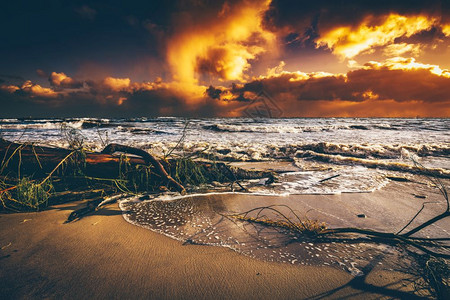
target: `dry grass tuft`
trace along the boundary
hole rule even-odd
[[[308,235],[312,236],[320,233],[327,229],[326,223],[316,220],[312,220],[306,219],[301,222],[290,222],[283,220],[273,220],[266,218],[260,218],[237,216],[233,216],[238,220],[274,227],[288,230],[295,233]]]

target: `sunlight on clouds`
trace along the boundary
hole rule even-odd
[[[0,87],[0,91],[1,90],[5,91],[11,94],[21,89],[17,86],[13,85],[1,85]]]
[[[380,46],[384,46],[393,43],[396,38],[405,37],[410,37],[415,34],[426,30],[430,30],[436,23],[437,19],[424,16],[404,16],[396,14],[392,14],[383,17],[378,25],[372,25],[378,20],[373,17],[367,17],[356,29],[349,26],[345,26],[333,29],[322,34],[316,41],[317,47],[323,46],[332,49],[333,53],[344,59],[350,59],[365,51],[370,51],[373,47]]]
[[[286,63],[284,61],[280,61],[279,65],[275,67],[267,69],[267,76],[274,76],[283,72],[283,68],[285,67]]]
[[[161,88],[169,88],[168,84],[163,82],[161,78],[157,77],[154,82],[134,82],[130,84],[129,88],[129,92],[142,91],[148,91],[155,90]]]
[[[54,98],[58,97],[58,93],[49,88],[46,88],[41,86],[37,84],[33,84],[30,80],[26,80],[21,87],[21,90],[30,94],[30,97]]]
[[[59,73],[53,71],[49,77],[49,81],[51,85],[55,87],[74,88],[78,88],[82,87],[82,82],[80,82],[68,76],[64,73],[63,72]]]
[[[131,82],[129,78],[119,78],[107,77],[103,80],[103,84],[108,88],[112,90],[117,92],[123,90],[127,90],[130,85],[130,81]]]
[[[418,56],[420,54],[421,50],[421,46],[419,45],[403,43],[399,43],[401,44],[392,44],[387,46],[383,51],[384,55],[387,56],[400,56],[406,53],[409,53],[414,56]]]
[[[43,87],[37,84],[33,84],[30,80],[26,80],[21,86],[9,85],[4,85],[0,86],[0,90],[2,90],[12,94],[18,91],[22,91],[22,92],[27,94],[30,98],[35,98],[35,97],[52,99],[53,98],[57,98],[59,94],[52,89]]]
[[[194,85],[198,84],[201,75],[208,75],[215,79],[224,80],[245,80],[245,73],[250,67],[249,61],[255,59],[269,48],[274,48],[275,35],[268,31],[264,30],[261,24],[263,12],[268,8],[270,1],[253,2],[245,1],[232,7],[225,5],[212,24],[196,24],[196,26],[183,28],[181,32],[173,36],[168,45],[167,57],[176,81]]]
[[[377,100],[379,99],[379,95],[370,90],[367,90],[369,91],[365,91],[362,95],[362,98],[365,100]]]
[[[68,79],[69,77],[64,73],[63,72],[59,73],[55,72],[52,72],[50,76],[49,80],[51,84],[56,86],[60,86],[63,81]]]
[[[125,97],[120,97],[118,100],[118,105],[121,105],[125,102],[123,101],[129,100]]]
[[[442,28],[442,32],[443,32],[445,36],[449,37],[450,35],[450,24],[445,24],[447,25],[443,25]]]
[[[445,69],[441,69],[438,65],[425,64],[416,62],[414,58],[409,58],[397,57],[389,59],[382,63],[371,61],[366,64],[366,68],[375,69],[386,68],[390,70],[428,70],[429,72],[442,77],[450,78],[450,71]]]
[[[312,78],[320,78],[339,75],[343,74],[334,74],[326,72],[313,72],[307,73],[300,71],[285,71],[283,70],[286,65],[285,61],[281,61],[278,65],[272,68],[268,68],[265,75],[261,75],[252,79],[255,80],[261,80],[280,77],[283,76],[288,76],[290,82],[301,81],[306,80]]]
[[[295,75],[289,79],[289,82],[293,82],[302,81],[310,79],[316,79],[330,77],[343,76],[347,76],[344,74],[334,74],[326,72],[317,72],[305,73],[298,71],[294,72],[284,72],[284,74]]]
[[[334,74],[326,72],[313,72],[307,73],[300,71],[286,71],[272,72],[273,69],[269,69],[269,71],[267,75],[262,75],[253,79],[259,80],[270,79],[282,77],[289,77],[289,82],[292,82],[305,81],[309,79],[314,79],[323,78],[327,77],[346,76],[345,74]]]

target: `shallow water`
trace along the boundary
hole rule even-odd
[[[274,198],[233,193],[222,194],[183,196],[170,200],[161,200],[165,197],[150,199],[135,197],[120,200],[120,206],[124,213],[124,218],[131,223],[151,230],[181,241],[186,244],[208,245],[226,247],[245,255],[263,260],[280,262],[298,265],[328,265],[343,269],[356,276],[363,274],[363,270],[369,262],[385,269],[398,268],[397,262],[401,257],[403,263],[407,262],[402,251],[392,247],[360,240],[354,236],[313,239],[301,234],[295,234],[287,230],[244,221],[234,217],[237,213],[241,213],[259,207],[269,205],[294,221],[297,217],[282,203],[286,203],[295,210],[299,217],[305,221],[308,217],[312,220],[318,219],[331,221],[334,225],[349,226],[353,225],[341,216],[347,212],[330,212],[322,211],[313,203],[308,203],[308,200],[290,199],[283,197]],[[271,210],[263,210],[261,214],[272,220],[283,219],[278,213]],[[255,217],[258,210],[248,214]],[[305,215],[304,212],[315,210]]]

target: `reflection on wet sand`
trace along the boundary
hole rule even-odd
[[[275,202],[286,203],[298,211],[308,212],[299,215],[304,217],[330,221],[339,226],[350,225],[342,218],[342,214],[348,214],[348,209],[342,212],[332,209],[325,213],[321,213],[320,202],[329,202],[329,198],[314,202],[293,197],[276,197],[234,194],[215,194],[207,195],[186,196],[172,201],[152,200],[141,201],[137,198],[130,198],[121,202],[121,209],[126,211],[125,218],[132,223],[150,229],[181,241],[186,244],[197,244],[227,247],[248,256],[269,261],[273,261],[301,265],[331,265],[345,270],[356,276],[363,275],[363,268],[371,261],[377,258],[376,266],[387,270],[402,268],[397,263],[401,261],[405,268],[411,263],[404,252],[396,247],[379,244],[364,239],[360,237],[352,237],[314,238],[303,235],[295,234],[287,230],[244,221],[231,217],[232,214],[243,212],[259,206],[271,205]],[[266,214],[266,218],[277,219],[277,214]],[[309,196],[313,199],[321,199],[316,196]],[[289,216],[289,211],[282,212]]]

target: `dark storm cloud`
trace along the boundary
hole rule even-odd
[[[245,110],[262,91],[277,103],[285,116],[331,116],[335,113],[341,116],[372,116],[377,115],[400,116],[415,116],[423,112],[428,116],[440,116],[450,113],[444,108],[450,104],[450,72],[433,65],[420,64],[411,59],[395,59],[380,63],[372,62],[359,69],[340,75],[321,73],[284,72],[267,77],[262,77],[244,84],[233,84],[230,88],[209,86],[205,90],[205,97],[192,102],[191,95],[185,93],[176,85],[159,81],[139,83],[132,82],[127,78],[119,78],[107,77],[100,81],[86,80],[83,87],[77,88],[66,87],[62,84],[48,88],[26,81],[20,86],[0,84],[0,117],[23,116],[47,117],[56,115],[61,116],[129,117],[136,116],[191,116],[200,117],[223,116],[242,116]],[[71,78],[64,74],[52,72],[64,78]]]
[[[214,88],[211,84],[206,90],[206,95],[212,99],[220,99],[220,95],[222,92],[222,90]]]
[[[376,1],[361,1],[351,0],[345,1],[323,0],[313,1],[273,0],[265,14],[264,21],[265,27],[277,33],[282,41],[284,41],[286,49],[296,51],[300,48],[311,50],[317,48],[327,51],[328,49],[341,58],[351,59],[365,51],[374,51],[377,46],[383,47],[390,44],[401,43],[415,44],[420,45],[424,50],[429,45],[438,45],[444,36],[443,29],[446,24],[450,23],[450,14],[448,1],[435,0],[427,1],[414,0],[410,1],[390,1],[386,0]],[[378,30],[379,35],[364,39],[364,34],[370,34],[375,35]],[[409,21],[402,20],[403,17],[414,18]],[[429,24],[423,23],[421,17],[425,18]],[[334,30],[338,29],[342,30],[340,35]],[[345,50],[352,45],[355,46],[349,51]],[[415,24],[423,24],[414,29]],[[349,34],[355,32],[357,36]],[[389,37],[384,40],[383,35]]]
[[[366,69],[353,71],[348,73],[348,86],[350,90],[361,93],[359,95],[360,98],[365,91],[370,91],[380,99],[393,99],[398,102],[416,100],[426,102],[446,102],[450,101],[450,78],[434,74],[429,71],[424,69],[410,70],[394,70],[384,67],[379,69]]]
[[[215,101],[208,100],[204,101],[200,106],[192,107],[187,100],[180,94],[168,89],[156,89],[158,90],[142,91],[138,91],[130,95],[127,101],[125,101],[121,110],[131,116],[136,114],[138,115],[142,114],[152,116],[191,116],[204,117],[216,115],[220,115],[220,110]]]
[[[392,100],[396,102],[418,101],[426,103],[443,102],[450,102],[450,72],[443,70],[435,70],[436,66],[419,64],[411,69],[410,65],[416,63],[412,60],[401,60],[367,65],[363,68],[349,72],[345,75],[292,73],[287,72],[266,78],[262,78],[239,86],[235,85],[228,89],[229,93],[233,94],[235,99],[247,94],[249,100],[263,90],[281,102],[298,101],[333,101],[340,100],[344,101],[361,102],[367,100]],[[226,95],[226,91],[222,90],[222,94]],[[213,86],[208,90],[215,90]]]
[[[393,64],[369,64],[342,75],[307,74],[299,72],[287,72],[269,77],[258,77],[254,67],[266,59],[289,61],[282,56],[289,52],[282,48],[301,44],[309,51],[315,51],[317,46],[324,46],[318,50],[347,59],[378,49],[390,57],[407,55],[431,49],[440,41],[443,48],[447,46],[450,34],[449,1],[325,0],[310,1],[276,0],[270,2],[243,0],[118,1],[5,1],[0,17],[0,25],[3,29],[0,47],[0,74],[19,74],[24,77],[0,76],[0,114],[5,117],[35,115],[45,116],[58,115],[86,116],[181,115],[198,116],[239,115],[239,108],[246,105],[263,89],[277,99],[288,113],[303,115],[297,107],[298,103],[309,103],[318,109],[309,112],[319,113],[327,104],[349,102],[356,104],[366,101],[390,101],[391,105],[417,101],[421,103],[443,103],[449,100],[449,73],[437,74],[432,67],[402,68],[412,61],[399,62],[400,67]],[[99,75],[88,74],[85,65],[105,66],[105,71],[94,68]],[[229,88],[208,86],[218,82],[227,86],[232,82],[237,83]],[[345,27],[342,34],[326,35],[341,26]],[[134,74],[137,68],[145,69],[139,77]],[[148,65],[148,61],[158,61],[158,64]],[[156,76],[164,79],[151,82]],[[290,64],[286,69],[295,70]]]
[[[20,86],[0,84],[0,117],[9,117],[14,116],[19,117],[30,116],[37,117],[64,116],[124,117],[141,116],[204,116],[221,115],[220,102],[206,98],[194,106],[189,100],[189,96],[168,84],[157,81],[153,83],[133,83],[127,78],[119,78],[107,77],[102,81],[86,80],[82,87],[76,81],[62,73],[53,72],[49,80],[53,83],[51,88],[46,88],[27,80]]]
[[[285,28],[292,31],[303,32],[312,25],[316,21],[319,28],[327,29],[330,27],[350,25],[350,26],[359,24],[363,19],[369,15],[376,16],[392,13],[396,13],[404,15],[414,14],[441,15],[448,18],[448,13],[446,1],[434,0],[427,1],[417,0],[400,1],[382,0],[377,1],[367,0],[348,0],[344,1],[328,0],[307,1],[285,0],[273,0],[268,11],[265,13],[265,24],[273,30],[277,30]]]
[[[240,87],[235,87],[230,90],[240,99],[247,92],[251,92],[251,95],[257,94],[263,90],[278,99],[285,99],[306,100],[310,101],[319,100],[350,100],[354,101],[361,100],[352,95],[355,91],[347,85],[345,76],[340,76],[312,77],[297,79],[296,74],[281,74],[283,75],[253,81]]]

